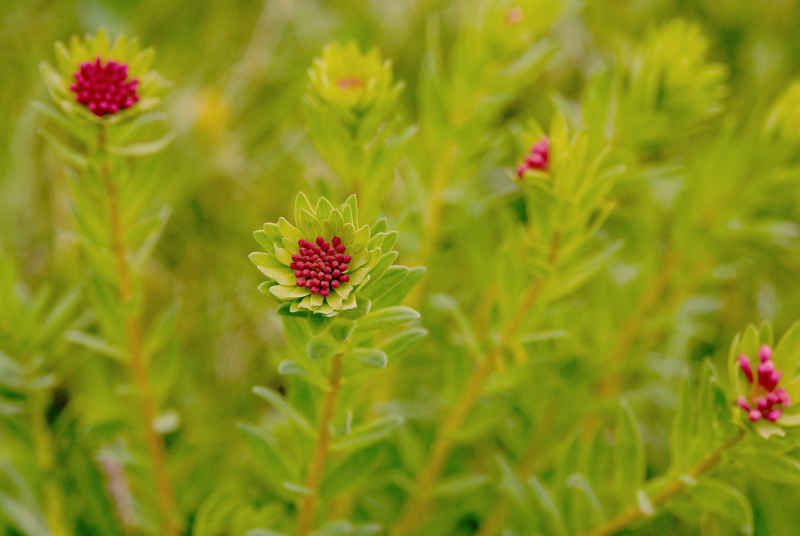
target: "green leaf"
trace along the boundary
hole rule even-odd
[[[120,156],[145,156],[153,154],[162,150],[173,141],[175,137],[175,133],[171,131],[161,137],[153,141],[136,143],[124,146],[110,146],[109,151],[113,154]]]
[[[408,307],[402,306],[396,306],[377,310],[366,315],[357,321],[356,328],[360,331],[368,331],[389,328],[409,321],[418,319],[420,316],[418,312]]]
[[[756,468],[759,478],[769,481],[795,485],[800,485],[800,462],[785,455],[767,451],[763,449],[756,451],[743,451],[737,460],[746,466]]]
[[[368,424],[360,426],[355,428],[348,434],[335,439],[331,445],[331,450],[336,451],[345,451],[353,449],[361,449],[385,438],[404,422],[404,418],[397,416],[388,416],[378,419]]]
[[[257,395],[271,403],[273,407],[281,413],[288,419],[293,422],[309,437],[313,439],[316,438],[316,434],[311,425],[302,414],[290,405],[281,395],[270,389],[260,386],[255,386],[252,390]]]
[[[800,321],[793,324],[783,335],[774,352],[772,359],[776,368],[782,370],[785,378],[789,379],[793,379],[797,373],[798,367],[798,363],[800,363]]]
[[[262,470],[266,472],[273,486],[278,486],[280,482],[296,476],[290,469],[290,465],[285,459],[280,449],[274,440],[260,428],[250,425],[239,423],[238,427],[245,436],[253,449],[260,455],[259,466]]]
[[[703,478],[694,486],[690,488],[688,492],[691,498],[701,507],[704,512],[712,512],[728,520],[737,528],[739,532],[748,535],[753,534],[753,512],[750,504],[746,497],[738,490],[725,483],[708,478]]]
[[[44,130],[40,129],[39,133],[52,147],[59,156],[67,163],[81,170],[86,168],[88,164],[88,161],[86,157],[59,140],[56,137]]]
[[[312,360],[322,360],[331,357],[341,345],[340,343],[327,334],[313,337],[308,342],[306,348],[307,356]]]
[[[671,460],[672,470],[681,471],[691,465],[691,459],[689,458],[694,430],[694,417],[692,405],[692,388],[690,380],[686,379],[682,391],[677,413],[673,421],[672,428],[672,433],[670,443]]]
[[[546,524],[554,534],[563,535],[567,535],[567,530],[560,512],[557,507],[549,491],[537,480],[535,476],[531,476],[527,482],[529,488],[533,491],[533,495],[539,507],[545,514]]]
[[[417,342],[427,335],[427,330],[423,328],[413,328],[399,333],[386,340],[381,347],[386,354],[392,358],[400,357],[410,350]]]
[[[0,512],[14,527],[27,536],[50,536],[50,532],[47,528],[46,523],[42,515],[4,493],[0,492]]]
[[[615,461],[617,484],[617,488],[625,499],[632,498],[635,492],[643,485],[645,476],[645,454],[640,430],[628,402],[622,399],[618,414],[616,430]]]
[[[119,361],[125,361],[125,354],[123,350],[110,344],[104,340],[96,336],[77,330],[71,330],[65,333],[65,337],[68,342],[80,345],[101,355],[112,358]]]
[[[405,278],[401,279],[398,283],[381,295],[376,297],[373,301],[375,308],[381,308],[397,304],[401,302],[415,285],[421,280],[425,273],[425,267],[415,267],[408,270]]]
[[[433,490],[431,495],[435,497],[458,497],[466,495],[487,484],[490,481],[486,475],[478,474],[465,474],[467,475],[458,476],[440,481]]]
[[[247,532],[245,536],[286,536],[285,533],[278,532],[266,529],[256,528],[257,529],[252,529]]]
[[[368,366],[378,368],[386,368],[388,361],[387,354],[378,349],[372,348],[357,348],[352,353],[352,357],[359,360],[359,361]]]

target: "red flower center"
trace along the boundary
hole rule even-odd
[[[292,256],[292,262],[290,266],[295,272],[297,286],[308,288],[313,295],[319,293],[322,297],[330,295],[331,289],[338,288],[341,284],[349,281],[349,275],[347,274],[348,264],[351,260],[351,256],[345,253],[346,247],[338,236],[334,236],[328,244],[323,237],[317,236],[315,243],[301,239],[298,243],[300,249],[299,253]]]
[[[521,22],[523,18],[523,10],[517,6],[510,9],[507,15],[507,22],[511,25],[515,25]]]
[[[351,77],[340,79],[337,83],[338,86],[343,89],[351,89],[360,88],[364,86],[364,82],[360,79],[356,77]]]
[[[75,93],[77,102],[87,107],[91,112],[100,117],[112,114],[131,107],[138,101],[137,86],[139,82],[137,79],[128,80],[127,64],[123,64],[110,60],[104,66],[99,56],[94,62],[85,62],[81,64],[79,71],[74,74],[75,83],[70,86],[70,90]]]

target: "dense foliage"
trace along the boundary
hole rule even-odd
[[[794,536],[800,516],[800,287],[800,7],[799,2],[475,0],[192,2],[12,2],[0,9],[1,88],[0,179],[0,533],[6,535],[481,535],[744,534]]]

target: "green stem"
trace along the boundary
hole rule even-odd
[[[311,492],[303,497],[300,507],[298,517],[297,536],[306,536],[312,528],[318,502],[319,488],[329,452],[330,436],[330,428],[333,418],[340,389],[342,373],[342,353],[337,353],[332,358],[329,379],[330,388],[326,393],[321,412],[316,444],[312,457],[305,486]]]
[[[68,536],[70,532],[65,521],[64,512],[64,503],[58,481],[54,474],[55,470],[53,441],[46,418],[47,400],[45,391],[37,390],[31,393],[31,414],[35,446],[35,457],[42,477],[46,518],[49,529],[52,536]]]
[[[454,446],[453,441],[457,432],[482,392],[485,383],[504,349],[508,346],[530,310],[537,301],[545,282],[544,277],[533,281],[523,295],[523,299],[501,335],[500,341],[474,371],[461,397],[441,425],[427,462],[423,467],[415,482],[413,496],[406,505],[391,532],[391,536],[401,536],[409,532],[421,522],[427,512],[431,492],[443,469],[448,456]],[[553,266],[557,258],[560,245],[560,233],[554,232],[551,241],[548,265]]]
[[[135,309],[131,272],[127,259],[117,185],[111,176],[111,163],[107,145],[107,126],[102,124],[98,139],[98,150],[102,159],[100,166],[100,173],[108,197],[112,250],[117,269],[118,289],[125,320],[128,360],[131,374],[136,384],[140,403],[140,411],[144,426],[145,437],[156,483],[159,508],[162,518],[164,536],[173,536],[179,532],[174,519],[174,500],[170,481],[167,471],[163,441],[153,428],[156,415],[156,406],[145,360],[142,350],[141,327]]]
[[[696,479],[714,467],[721,460],[724,453],[737,445],[745,436],[744,430],[740,430],[736,435],[732,437],[704,458],[680,478],[675,479],[656,495],[649,500],[653,506],[660,506],[670,499],[684,491],[688,486],[686,476]],[[582,536],[611,536],[646,516],[639,507],[635,506],[629,509],[599,528],[583,534]]]

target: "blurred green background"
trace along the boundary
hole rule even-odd
[[[261,278],[246,257],[256,247],[250,231],[289,212],[298,189],[344,198],[339,181],[319,157],[308,135],[301,108],[309,64],[327,42],[355,40],[365,48],[376,46],[394,63],[395,78],[406,82],[401,112],[414,123],[421,114],[418,92],[427,23],[440,16],[445,40],[455,33],[457,2],[394,0],[316,2],[311,0],[114,2],[5,0],[0,10],[0,245],[15,262],[27,286],[69,288],[85,276],[69,207],[68,176],[40,136],[32,102],[46,97],[37,65],[53,58],[52,42],[105,27],[112,34],[134,35],[157,51],[155,68],[173,84],[164,105],[178,138],[156,158],[161,190],[158,196],[173,212],[146,277],[147,309],[158,310],[177,304],[177,329],[158,371],[169,403],[180,415],[180,426],[167,437],[181,508],[191,521],[211,494],[230,489],[257,510],[271,505],[271,494],[260,488],[259,469],[235,424],[259,420],[266,408],[250,391],[257,384],[283,388],[276,369],[285,347],[275,308],[254,290]],[[453,295],[469,310],[477,310],[484,297],[475,269],[453,275],[448,247],[464,266],[476,267],[500,222],[476,232],[473,247],[458,241],[487,223],[482,198],[517,212],[510,173],[519,158],[508,135],[508,125],[532,115],[547,125],[552,93],[576,100],[600,65],[614,65],[654,27],[679,16],[698,23],[710,43],[709,59],[728,65],[726,108],[713,125],[698,134],[669,125],[672,141],[638,153],[633,173],[614,191],[618,209],[602,232],[625,240],[622,251],[579,298],[554,307],[540,328],[566,329],[571,336],[557,345],[549,341],[547,359],[556,376],[538,398],[576,390],[573,406],[562,408],[551,432],[558,443],[587,411],[606,356],[624,336],[652,274],[659,272],[666,235],[680,255],[665,291],[635,328],[640,336],[626,343],[625,388],[643,422],[651,476],[666,467],[666,424],[674,408],[678,379],[705,357],[725,355],[731,336],[751,320],[772,320],[779,334],[800,314],[797,174],[785,164],[786,174],[754,192],[735,184],[759,180],[758,158],[747,142],[773,102],[800,73],[800,3],[794,0],[760,2],[713,0],[591,1],[566,3],[548,35],[559,49],[535,85],[515,97],[486,143],[493,149],[481,154],[448,194],[440,248],[430,258],[427,288]],[[51,407],[84,424],[102,421],[113,371],[104,362],[68,346],[58,354],[59,397]],[[410,262],[418,255],[428,168],[438,157],[418,142],[400,164],[407,187],[393,189],[380,210],[400,232],[400,262]],[[412,372],[398,390],[408,400],[425,400],[451,370],[437,364],[436,358],[461,344],[442,308],[423,300],[421,310],[431,335],[406,365]],[[741,240],[719,241],[712,230],[681,224],[681,218],[701,210],[721,189],[732,187],[744,197],[721,202],[726,209],[759,198],[750,216],[772,226]],[[793,535],[800,521],[800,490],[752,481],[745,483],[756,508],[756,534]],[[697,530],[670,518],[641,534],[692,534]],[[695,188],[704,193],[681,204],[681,192]],[[702,273],[692,261],[705,254],[709,269]],[[680,200],[672,206],[662,200],[673,195]],[[524,377],[537,381],[531,364]],[[77,508],[92,511],[88,498]],[[469,518],[457,530],[470,532]]]

